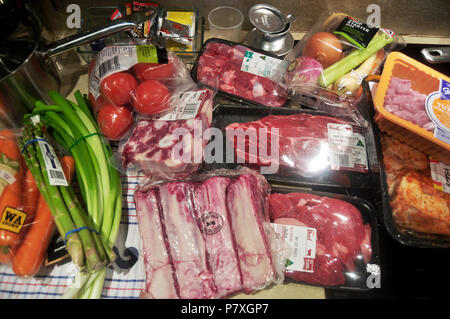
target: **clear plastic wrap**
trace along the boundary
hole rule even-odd
[[[287,280],[325,287],[348,289],[368,290],[380,283],[379,250],[378,244],[377,223],[374,209],[369,203],[356,197],[337,194],[302,190],[291,185],[276,185],[269,197],[269,212],[272,225],[276,231],[289,240],[290,245],[297,248],[290,256],[284,272]]]
[[[267,197],[271,189],[263,176],[249,170],[218,170],[195,176],[186,180],[171,182],[152,182],[139,185],[134,196],[140,232],[143,243],[143,254],[146,277],[146,286],[140,297],[147,298],[179,298],[184,299],[223,298],[240,292],[251,293],[274,283],[281,283],[284,279],[282,270],[291,249],[274,232],[270,226],[267,208]]]
[[[316,108],[321,110],[323,106],[334,106],[343,108],[341,115],[346,115],[344,112],[347,108],[347,114],[355,113],[355,104],[360,100],[362,93],[362,81],[366,76],[376,74],[379,70],[389,52],[402,46],[402,41],[392,30],[370,26],[344,13],[327,12],[321,16],[311,29],[295,46],[284,59],[289,63],[284,81],[289,93],[290,98],[301,102],[308,98],[319,99]]]
[[[262,109],[256,106],[221,105],[214,112],[213,126],[220,129],[226,140],[224,147],[226,154],[226,166],[218,166],[233,168],[236,164],[259,170],[270,182],[283,181],[293,181],[305,183],[309,185],[327,185],[336,188],[373,188],[367,154],[367,133],[366,129],[355,124],[350,118],[327,116],[322,112],[313,110],[306,110],[287,108],[272,108]],[[222,164],[214,163],[209,165],[215,167]]]
[[[170,102],[172,111],[164,116],[156,119],[138,119],[130,131],[120,140],[118,150],[116,154],[116,162],[119,170],[125,172],[129,169],[133,169],[155,179],[161,178],[166,179],[185,178],[195,173],[201,166],[203,159],[203,152],[208,140],[204,136],[204,132],[211,127],[212,119],[213,100],[215,95],[214,91],[196,84],[190,80],[177,88],[177,94],[173,94]]]
[[[5,129],[0,131],[0,263],[9,265],[17,276],[26,277],[32,277],[40,270],[44,263],[46,252],[55,229],[53,217],[45,201],[41,195],[32,175],[23,158],[17,140],[21,134],[20,130],[16,131]]]
[[[191,81],[189,72],[183,62],[172,52],[168,52],[153,45],[127,45],[123,44],[106,47],[96,55],[96,59],[92,62],[89,77],[89,98],[96,115],[97,121],[102,132],[107,139],[114,141],[120,140],[132,127],[136,118],[158,118],[174,110],[171,101],[179,92],[179,87],[188,81]]]
[[[194,80],[205,85],[218,89],[221,94],[234,99],[248,102],[254,104],[271,107],[280,107],[288,104],[287,91],[283,86],[279,85],[275,79],[280,79],[284,76],[285,63],[278,57],[263,51],[252,49],[241,44],[221,39],[213,38],[205,42],[201,51],[198,56],[191,73]]]

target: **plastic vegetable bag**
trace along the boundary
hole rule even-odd
[[[16,275],[23,277],[31,277],[37,274],[43,265],[47,255],[47,249],[56,230],[53,216],[44,198],[38,188],[30,169],[27,168],[17,140],[22,136],[20,130],[14,131],[5,129],[0,131],[0,241],[0,263],[9,264]],[[61,171],[71,176],[73,172],[73,160],[69,157],[63,157],[61,164]]]
[[[315,108],[320,109],[332,106],[341,107],[343,110],[341,115],[345,115],[345,109],[349,115],[355,111],[354,105],[360,100],[362,93],[362,81],[366,76],[376,74],[379,70],[389,52],[400,47],[401,39],[392,31],[388,29],[369,26],[361,21],[343,13],[335,13],[331,12],[322,15],[313,27],[295,46],[285,59],[289,64],[284,81],[292,99],[302,102],[306,99],[318,100]]]
[[[290,249],[272,230],[269,223],[266,198],[270,191],[270,187],[263,176],[248,170],[239,171],[220,170],[198,175],[183,181],[156,183],[144,183],[138,186],[134,197],[141,236],[143,241],[143,256],[146,275],[146,284],[141,298],[188,299],[206,299],[227,297],[240,292],[251,293],[274,283],[280,283],[284,280],[282,271]]]
[[[123,45],[119,44],[105,48],[97,54],[96,59],[92,62],[89,77],[89,99],[96,114],[96,118],[103,135],[111,141],[116,141],[122,138],[134,124],[135,118],[156,118],[168,113],[173,109],[170,101],[181,83],[186,82],[190,77],[189,72],[181,60],[173,53],[152,45]]]

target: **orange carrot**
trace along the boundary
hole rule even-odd
[[[27,277],[34,276],[40,269],[45,259],[47,250],[53,235],[55,227],[53,216],[45,200],[40,194],[34,222],[26,235],[24,240],[13,258],[12,267],[13,270],[16,275]],[[73,158],[69,156],[64,156],[61,161],[61,165],[69,184],[71,180],[74,172],[75,164]]]
[[[9,246],[0,246],[0,265],[1,263],[5,264],[9,264],[12,261],[14,253],[14,248],[10,248]]]
[[[40,194],[32,174],[28,168],[23,181],[22,202],[22,210],[32,217],[34,216],[37,206]]]
[[[0,220],[4,220],[12,223],[15,225],[26,223],[28,221],[23,219],[24,217],[4,210],[8,207],[15,209],[20,209],[21,205],[21,199],[23,178],[25,169],[24,162],[22,158],[21,153],[14,134],[9,130],[2,130],[0,133],[0,155],[4,154],[10,161],[19,161],[19,169],[15,175],[15,181],[5,187],[0,197]],[[0,235],[0,246],[17,246],[20,241],[20,233],[23,231],[21,230],[16,234],[17,228],[13,231],[11,229],[5,229],[5,225],[0,225]],[[7,216],[4,214],[10,214]]]

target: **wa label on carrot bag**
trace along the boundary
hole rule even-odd
[[[347,124],[343,124],[327,123],[328,134],[328,138],[330,154],[330,165],[332,170],[341,170],[356,171],[366,173],[368,173],[368,165],[365,141],[362,128]]]
[[[0,229],[2,229],[10,231],[14,233],[20,233],[21,230],[25,223],[27,215],[26,213],[11,207],[6,207],[1,217],[0,222]]]
[[[316,242],[317,234],[316,229],[307,227],[282,224],[270,223],[276,233],[289,244],[292,250],[286,264],[285,270],[290,271],[299,271],[313,273],[314,271],[314,265],[316,249]]]

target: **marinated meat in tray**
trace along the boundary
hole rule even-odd
[[[445,235],[450,237],[450,194],[438,190],[433,187],[433,182],[430,171],[430,161],[426,155],[412,147],[405,144],[390,136],[383,135],[381,139],[381,143],[383,151],[383,162],[385,168],[393,220],[401,230],[403,229],[410,230],[421,233]]]
[[[249,101],[258,103],[266,106],[279,107],[285,105],[287,98],[287,93],[285,89],[270,79],[253,73],[242,70],[242,65],[246,51],[250,49],[239,44],[233,45],[212,41],[210,41],[201,54],[198,59],[196,78],[199,82],[212,87],[217,88],[226,93],[243,98]]]
[[[317,235],[316,239],[315,258],[312,272],[307,272],[300,270],[285,270],[286,277],[300,282],[324,286],[339,286],[344,285],[346,278],[344,273],[354,271],[356,267],[355,263],[360,260],[367,264],[371,259],[372,252],[371,239],[371,226],[363,221],[360,211],[350,203],[342,200],[330,198],[313,194],[292,192],[286,194],[272,193],[269,198],[269,212],[271,221],[276,224],[290,225],[308,227],[316,229]]]

